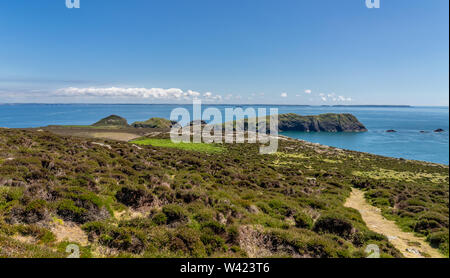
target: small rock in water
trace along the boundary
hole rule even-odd
[[[390,130],[385,131],[388,133],[394,133],[398,131],[392,129]]]
[[[437,133],[443,132],[446,131],[440,128],[433,131]]]

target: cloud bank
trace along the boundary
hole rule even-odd
[[[328,94],[326,95],[322,93],[319,94],[319,95],[322,100],[322,101],[327,102],[327,101],[340,102],[351,102],[353,99],[350,97],[345,97],[340,95],[338,96],[334,93]]]
[[[82,88],[70,87],[68,88],[63,88],[54,92],[56,96],[85,97],[107,97],[120,98],[124,97],[129,98],[152,99],[163,100],[180,100],[201,99],[213,101],[218,101],[222,99],[221,95],[216,95],[210,92],[207,92],[202,95],[200,92],[190,90],[184,91],[178,88],[171,88],[167,89],[159,88],[128,88],[118,87],[98,88],[94,87]]]
[[[250,102],[255,98],[261,98],[265,95],[253,93],[249,96],[244,96],[229,94],[222,96],[208,91],[202,93],[192,90],[184,90],[177,88],[171,88],[167,89],[161,88],[118,87],[70,87],[59,89],[53,92],[50,96],[57,97],[71,97],[89,99],[107,98],[111,100],[115,99],[119,101],[123,101],[140,100],[178,102],[178,101],[189,102],[195,99],[200,99],[206,102],[217,103],[230,103],[235,101],[240,102],[244,99]],[[310,89],[304,90],[304,94],[296,94],[295,97],[309,96],[309,102],[339,103],[352,102],[352,98],[332,93],[313,93]],[[279,96],[282,99],[288,99],[290,95],[286,92],[282,92]]]

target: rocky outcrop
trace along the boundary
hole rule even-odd
[[[118,127],[127,127],[128,125],[127,120],[119,116],[115,115],[111,115],[93,124],[92,126],[99,127],[109,127],[113,126]]]
[[[152,128],[167,129],[172,127],[174,123],[174,122],[167,119],[161,118],[152,118],[148,120],[140,122],[141,121],[135,122],[131,125],[136,128]]]
[[[436,133],[441,133],[446,131],[444,130],[440,128],[433,131]]]
[[[293,113],[283,114],[278,115],[278,128],[280,132],[287,131],[314,132],[366,132],[367,130],[365,126],[352,114],[336,114],[332,113],[310,116],[303,116]],[[234,121],[234,128],[235,130],[238,123],[242,125],[243,121],[244,130],[248,130],[250,125],[255,123],[255,119],[244,120]],[[270,117],[267,117],[267,131],[269,134],[269,128]],[[261,119],[257,125],[262,122]]]
[[[287,114],[283,114],[279,115],[279,131],[292,131],[315,132],[363,132],[367,131],[366,127],[352,114],[336,114],[332,113],[313,116],[303,116],[292,113]]]

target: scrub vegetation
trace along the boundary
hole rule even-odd
[[[45,130],[0,129],[0,257],[66,257],[66,245],[73,243],[79,244],[82,257],[333,257],[366,257],[365,249],[368,244],[378,244],[382,257],[401,257],[402,253],[393,246],[386,237],[370,230],[363,221],[359,211],[343,206],[353,187],[364,190],[367,198],[404,229],[422,236],[443,253],[448,255],[448,209],[449,193],[448,166],[394,159],[332,148],[285,138],[279,141],[279,153],[261,156],[258,144],[173,144],[166,133],[156,133],[149,137],[128,142],[58,135]],[[71,231],[64,233],[65,227]]]

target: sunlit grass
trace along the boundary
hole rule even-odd
[[[433,183],[437,183],[448,182],[448,176],[436,173],[421,173],[402,171],[396,171],[385,169],[380,168],[374,171],[353,171],[353,175],[361,177],[367,177],[378,180],[383,179],[399,180],[400,181],[415,182],[419,180],[424,179],[432,182]]]
[[[169,139],[141,139],[135,140],[130,142],[139,145],[150,145],[155,147],[159,147],[174,148],[190,151],[213,153],[224,152],[224,147],[213,144],[199,143],[189,143],[183,142],[177,143],[173,142]]]

